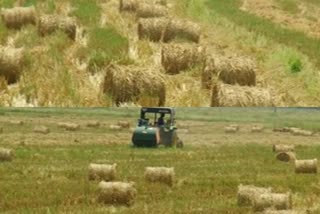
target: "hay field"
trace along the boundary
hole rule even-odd
[[[209,213],[253,213],[252,207],[238,207],[237,202],[237,189],[239,184],[272,187],[275,192],[284,193],[291,190],[293,198],[293,209],[299,211],[308,210],[312,213],[319,213],[320,192],[319,185],[320,180],[318,174],[294,174],[294,164],[277,161],[272,149],[272,144],[285,144],[294,145],[297,158],[306,159],[320,158],[319,132],[320,128],[318,123],[320,115],[318,110],[295,109],[245,108],[211,108],[181,108],[177,110],[178,124],[180,128],[180,135],[186,146],[182,149],[135,149],[129,146],[131,136],[130,129],[110,130],[110,125],[122,120],[129,121],[133,127],[140,109],[136,108],[102,109],[52,109],[0,109],[0,123],[4,131],[0,135],[0,146],[14,150],[15,156],[11,162],[0,162],[0,212],[11,213]],[[134,204],[130,207],[104,205],[98,202],[98,181],[88,181],[88,167],[90,163],[117,164],[116,181],[135,182],[137,193]],[[163,184],[149,183],[144,180],[144,169],[149,166],[175,167],[175,180],[172,187]],[[279,128],[285,126],[293,126],[314,131],[314,136],[295,136],[289,133],[273,132],[271,128]],[[80,129],[73,132],[59,128],[57,124],[63,122],[80,124]],[[240,128],[238,133],[224,133],[224,126],[238,124]],[[50,128],[50,134],[33,133],[33,128],[40,125]],[[262,125],[266,128],[261,133],[251,133],[252,125]],[[100,121],[100,127],[87,127],[86,123]]]
[[[113,84],[114,90],[103,91],[110,86],[106,72],[111,63],[118,65],[125,71],[132,67],[142,71],[154,71],[154,76],[164,76],[165,89],[162,86],[161,92],[166,94],[165,106],[176,106],[209,107],[212,99],[212,89],[201,87],[206,58],[211,56],[215,59],[235,57],[252,59],[256,63],[255,82],[250,84],[272,91],[277,100],[275,106],[318,106],[320,102],[318,97],[320,80],[318,55],[319,39],[316,32],[309,36],[309,29],[316,31],[319,27],[312,27],[319,22],[317,15],[319,6],[318,1],[305,0],[298,4],[296,0],[283,0],[279,3],[273,3],[280,9],[269,12],[276,17],[282,17],[288,13],[293,22],[289,27],[281,22],[267,19],[260,15],[260,7],[251,8],[246,6],[256,5],[254,1],[230,0],[226,1],[210,0],[166,0],[167,4],[148,6],[144,5],[139,8],[120,9],[120,0],[56,0],[2,0],[0,4],[3,13],[0,23],[0,51],[0,64],[0,106],[28,107],[29,106],[70,107],[160,105],[153,92],[158,91],[158,87],[152,88],[152,93],[148,94],[144,87],[150,87],[148,82],[157,82],[157,80],[147,81],[149,75],[138,74],[138,80],[130,73],[127,77],[127,85],[120,86]],[[190,43],[191,48],[204,49],[199,58],[180,49],[172,52],[172,56],[162,59],[164,42],[170,45]],[[304,27],[297,29],[290,27],[295,24],[295,16],[309,20],[300,24]],[[233,75],[222,78],[233,84],[238,79],[244,77]],[[7,10],[14,7],[30,7],[30,14],[25,14],[20,10]],[[123,99],[115,98],[115,94],[109,91],[124,91]],[[23,48],[22,58],[5,53],[14,53]],[[289,5],[297,5],[299,14],[291,14],[294,7]],[[132,85],[137,85],[142,89],[138,92]],[[165,12],[156,11],[161,7]],[[148,3],[157,4],[156,0]],[[155,18],[159,22],[151,22]],[[236,66],[232,70],[241,69]],[[250,80],[240,80],[246,82]]]

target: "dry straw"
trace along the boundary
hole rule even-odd
[[[196,23],[187,20],[179,19],[175,19],[170,21],[165,30],[165,32],[163,40],[164,42],[168,42],[175,39],[181,39],[197,43],[199,43],[200,39],[201,31],[201,27]]]
[[[207,56],[205,59],[204,64],[204,66],[202,70],[201,77],[201,87],[204,89],[210,89],[212,88],[212,84],[215,76],[217,76],[216,70],[215,67],[215,57],[211,56]]]
[[[70,39],[74,40],[76,39],[76,35],[77,27],[76,20],[73,18],[64,16],[56,15],[44,15],[40,17],[38,25],[38,32],[40,36],[45,36],[53,33],[57,31],[58,30],[65,32]]]
[[[167,4],[167,0],[119,0],[119,11],[122,12],[126,11],[129,12],[136,12],[141,4],[157,5],[161,5],[166,6]]]
[[[150,4],[146,3],[140,3],[138,7],[136,12],[136,16],[139,18],[150,18],[159,17],[163,17],[168,15],[168,11],[166,7],[161,5]]]
[[[169,186],[173,186],[175,174],[174,172],[174,168],[173,167],[169,168],[165,167],[146,167],[144,177],[145,175],[145,180],[152,183],[156,183],[155,182],[167,184]]]
[[[251,132],[255,133],[259,133],[263,132],[264,128],[264,126],[262,125],[255,125],[251,128]]]
[[[0,46],[0,76],[4,77],[9,84],[17,82],[19,78],[23,68],[24,60],[24,49],[22,48],[18,48],[4,47]]]
[[[311,131],[305,130],[298,128],[291,128],[290,131],[292,134],[292,135],[297,136],[312,136],[313,134],[313,132]]]
[[[318,163],[317,159],[312,159],[314,160],[295,160],[295,173],[317,173],[317,167]]]
[[[116,175],[116,170],[117,164],[110,165],[108,164],[93,164],[93,163],[89,165],[88,170],[88,176],[89,180],[98,180],[111,181],[115,179]]]
[[[107,95],[112,98],[113,102],[117,105],[128,102],[139,103],[143,99],[147,99],[151,100],[149,105],[158,106],[163,106],[165,103],[166,95],[166,91],[164,79],[164,75],[156,68],[149,68],[133,66],[119,66],[114,64],[110,64],[106,69],[105,78],[103,84],[103,92]]]
[[[251,87],[247,86],[243,86],[224,84],[215,81],[212,88],[212,94],[211,107],[266,107],[275,106],[275,98],[269,90],[265,88]]]
[[[64,123],[58,123],[58,127],[61,128],[63,128],[67,130],[68,131],[75,131],[80,129],[80,125],[78,124],[71,123],[67,123],[63,122]]]
[[[112,130],[120,130],[123,128],[121,126],[117,125],[111,125],[108,127]]]
[[[1,17],[7,28],[10,28],[19,29],[23,26],[26,25],[31,24],[35,25],[37,20],[37,16],[36,11],[34,6],[30,6],[32,7],[16,7],[8,9],[1,9]]]
[[[287,162],[292,162],[296,160],[296,156],[294,152],[281,152],[277,154],[276,155],[276,159],[280,161]]]
[[[48,127],[44,126],[38,126],[34,128],[33,131],[33,132],[41,134],[46,134],[50,133],[50,129]]]
[[[13,153],[12,150],[3,148],[0,148],[0,161],[12,161],[13,157]]]
[[[169,19],[165,18],[150,18],[146,19],[139,19],[138,26],[138,35],[140,40],[147,39],[154,42],[157,42],[162,41],[165,35],[166,29],[169,23]]]
[[[161,58],[161,62],[166,72],[170,74],[177,74],[181,71],[186,70],[193,67],[194,66],[203,62],[204,58],[205,52],[204,48],[200,46],[196,46],[185,43],[180,43],[182,44],[169,44],[165,45],[162,47]]]
[[[278,153],[283,152],[294,152],[295,148],[295,147],[296,146],[292,145],[276,144],[272,146],[273,153],[274,152]]]
[[[231,126],[228,126],[224,127],[225,134],[226,133],[234,133],[238,132],[239,129],[237,127]]]
[[[137,194],[137,191],[134,186],[134,183],[116,182],[107,182],[101,181],[98,186],[99,190],[99,195],[98,200],[103,203],[107,204],[118,205],[125,205],[129,206],[133,205],[135,199]]]
[[[267,209],[283,210],[287,210],[292,208],[292,198],[291,193],[282,194],[280,193],[265,193],[257,196],[254,200],[254,202],[253,207],[254,211],[263,211]]]
[[[252,185],[244,185],[240,184],[238,187],[237,200],[238,205],[241,206],[248,206],[253,205],[255,198],[256,198],[260,195],[266,193],[271,193],[272,189],[272,188],[257,187]]]
[[[122,128],[124,128],[129,129],[130,127],[130,123],[127,121],[118,121],[117,125],[121,127]]]
[[[99,125],[101,125],[99,121],[91,121],[87,123],[86,126],[92,128],[97,128],[101,126]]]

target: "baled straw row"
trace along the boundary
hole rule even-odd
[[[122,103],[131,102],[137,103],[141,98],[148,97],[152,98],[155,102],[151,105],[158,106],[162,106],[165,104],[166,94],[165,84],[164,80],[164,76],[161,72],[156,69],[140,67],[132,66],[120,66],[112,64],[106,68],[106,72],[105,77],[103,84],[103,92],[110,97],[111,97],[115,104],[118,105]]]
[[[35,25],[37,20],[36,21],[37,16],[36,11],[34,6],[30,6],[32,7],[16,7],[8,9],[1,9],[1,16],[2,20],[5,24],[7,28],[20,29],[22,26],[30,24]]]

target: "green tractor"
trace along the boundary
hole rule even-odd
[[[175,125],[175,108],[166,108],[162,107],[156,108],[146,107],[142,107],[140,113],[140,117],[138,121],[138,124],[133,133],[132,138],[132,142],[134,146],[139,147],[158,147],[159,145],[163,145],[166,147],[173,147],[182,148],[183,144],[182,140],[178,137],[177,133],[177,129]]]

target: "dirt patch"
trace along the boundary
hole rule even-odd
[[[242,10],[270,20],[275,23],[280,24],[291,29],[303,32],[310,36],[320,38],[320,17],[317,15],[320,14],[320,9],[313,4],[301,1],[297,1],[297,11],[294,13],[289,11],[285,11],[277,1],[267,0],[243,0],[243,3],[240,9]]]

